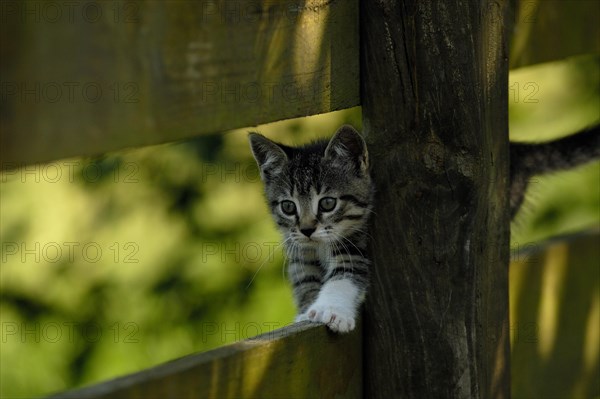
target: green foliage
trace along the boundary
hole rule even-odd
[[[571,243],[559,242],[545,252],[530,258],[522,250],[540,251],[539,242],[550,237],[588,230],[597,230],[600,226],[600,164],[595,162],[571,171],[533,178],[530,183],[526,200],[511,229],[511,240],[513,259],[510,270],[510,314],[512,395],[516,398],[543,397],[597,397],[600,393],[598,337],[598,320],[600,316],[597,235]],[[511,72],[509,86],[510,137],[520,141],[542,141],[569,134],[600,121],[600,98],[598,90],[600,83],[600,59],[596,56],[571,59],[519,69]]]
[[[570,134],[600,121],[600,96],[598,90],[600,86],[600,56],[584,56],[520,69],[510,72],[509,95],[510,136],[512,140],[533,142],[549,140]],[[514,224],[510,241],[516,246],[558,235],[571,233],[598,226],[600,222],[600,165],[596,162],[567,172],[535,177],[531,180],[526,201]]]
[[[248,147],[245,129],[222,134],[200,137],[186,142],[108,154],[96,159],[65,160],[4,173],[0,200],[2,248],[1,291],[2,361],[1,376],[1,397],[31,397],[107,379],[199,351],[203,351],[279,328],[291,322],[295,311],[284,271],[283,254],[279,239],[264,201],[257,168]],[[284,141],[302,141],[330,134],[340,124],[350,122],[358,126],[359,110],[355,109],[303,120],[294,120],[260,127],[261,132]]]

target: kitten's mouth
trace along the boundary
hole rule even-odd
[[[301,234],[296,237],[296,241],[301,244],[310,245],[318,244],[323,241],[319,238],[317,237],[307,237],[304,235],[302,235]]]

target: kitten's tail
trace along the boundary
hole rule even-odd
[[[522,204],[528,181],[533,176],[572,168],[594,160],[600,159],[600,124],[594,126],[564,138],[544,143],[510,143],[510,170],[511,188],[510,197],[511,215],[514,216]]]
[[[575,134],[556,140],[544,143],[534,144],[530,143],[526,144],[511,143],[510,148],[510,156],[511,166],[516,167],[522,172],[526,173],[530,176],[552,172],[559,170],[569,169],[596,159],[600,159],[600,125],[596,125]]]

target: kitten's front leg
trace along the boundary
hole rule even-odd
[[[308,320],[306,312],[310,305],[314,303],[323,284],[324,271],[322,269],[320,260],[314,248],[295,248],[288,249],[288,276],[292,286],[294,297],[298,311],[298,315],[295,320],[296,322]]]
[[[368,283],[369,261],[357,247],[351,247],[333,253],[330,260],[330,265],[325,276],[325,281],[315,301],[302,316],[312,321],[324,323],[332,330],[338,332],[349,332],[355,328],[359,307],[364,299]]]

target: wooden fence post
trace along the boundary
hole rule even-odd
[[[361,5],[361,99],[364,125],[377,191],[375,213],[371,229],[374,271],[366,307],[364,328],[365,398],[498,398],[510,396],[509,369],[508,286],[507,276],[509,231],[507,196],[508,147],[507,100],[508,65],[507,53],[507,0],[485,2],[438,0],[410,1],[362,0]]]

